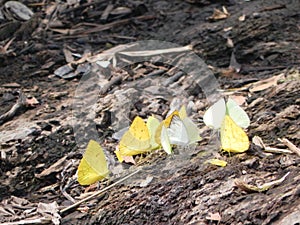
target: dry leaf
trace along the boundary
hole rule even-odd
[[[244,14],[242,15],[237,19],[240,21],[241,22],[245,21],[246,15]]]
[[[252,139],[252,143],[258,146],[263,149],[267,148],[266,147],[262,139],[258,136],[254,136]]]
[[[58,212],[59,212],[59,207],[57,203],[56,202],[48,203],[44,203],[40,202],[37,207],[37,211],[43,215],[46,218],[50,217],[53,224],[57,225],[61,223],[60,222],[61,217]]]
[[[18,19],[26,21],[30,19],[34,14],[32,10],[22,3],[17,1],[7,1],[4,5],[4,6],[7,11],[8,12],[18,18]]]
[[[62,170],[66,159],[67,157],[68,156],[64,156],[55,163],[53,164],[48,168],[43,171],[39,174],[35,174],[35,177],[40,178],[41,178],[50,174],[54,172],[58,172]]]
[[[280,74],[280,75],[275,76],[259,81],[254,83],[252,87],[252,88],[248,89],[253,93],[254,92],[258,92],[269,88],[273,86],[276,86],[279,80],[284,79],[284,74]]]
[[[205,218],[208,220],[217,221],[221,221],[221,217],[219,213],[218,212],[216,213],[209,213],[209,215]]]
[[[131,163],[135,165],[136,163],[134,159],[133,160],[133,156],[122,156],[123,160],[127,163]]]
[[[241,95],[230,95],[230,98],[234,100],[239,106],[243,105],[246,101],[246,97],[245,97]]]
[[[225,7],[223,5],[222,10],[224,11],[222,11],[218,9],[214,9],[214,11],[213,15],[208,18],[209,20],[213,20],[213,21],[225,19],[229,17],[230,15]]]

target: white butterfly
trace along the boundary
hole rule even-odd
[[[203,117],[203,120],[206,125],[215,129],[220,129],[222,123],[226,114],[230,116],[233,121],[239,126],[243,128],[247,128],[250,124],[250,120],[247,114],[235,101],[230,98],[228,99],[227,103],[224,102],[226,101],[222,98],[219,100],[210,107],[208,109],[205,113]]]

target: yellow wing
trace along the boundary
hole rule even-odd
[[[179,118],[179,112],[176,110],[174,111],[169,115],[167,117],[163,122],[165,126],[165,127],[169,128],[173,119],[174,116],[178,116]]]
[[[89,185],[94,183],[107,177],[109,173],[105,156],[103,150],[99,144],[95,141],[94,140],[90,140],[90,141],[78,167],[78,182],[82,185]]]
[[[179,112],[179,116],[183,121],[183,119],[189,117],[187,115],[186,108],[183,104],[179,111],[178,114]]]
[[[224,151],[236,153],[241,153],[247,151],[249,148],[250,143],[247,135],[242,128],[241,128],[233,121],[229,115],[225,115],[224,119],[221,126],[221,146]]]
[[[155,149],[159,148],[159,142],[156,142],[156,131],[160,125],[160,121],[156,118],[153,116],[149,116],[147,120],[147,124],[146,124],[150,135],[150,139],[151,149]]]
[[[133,121],[129,129],[123,136],[120,141],[119,147],[119,151],[120,155],[129,156],[131,156],[147,152],[147,151],[151,150],[151,141],[149,131],[147,126],[143,120],[143,119],[137,116]]]

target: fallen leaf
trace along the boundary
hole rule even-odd
[[[246,15],[244,14],[242,15],[237,19],[240,21],[241,22],[245,21]]]
[[[254,92],[258,92],[267,89],[271,87],[276,86],[279,80],[284,79],[284,74],[280,74],[280,75],[275,76],[259,81],[252,84],[252,88],[249,89],[249,91],[253,93]]]
[[[35,177],[40,178],[41,178],[50,174],[54,172],[58,172],[62,170],[66,159],[67,157],[68,156],[64,156],[55,163],[53,164],[48,168],[43,171],[39,174],[35,174]]]
[[[227,10],[226,7],[223,6],[222,9],[224,11],[222,11],[218,9],[214,9],[213,15],[208,18],[209,20],[213,20],[213,21],[225,19],[229,17],[230,15]]]
[[[22,86],[20,84],[13,82],[15,83],[8,83],[1,85],[2,87],[7,88],[19,88]]]
[[[241,95],[231,95],[230,98],[232,98],[239,106],[243,105],[246,101],[246,97],[245,97]]]
[[[63,51],[65,58],[65,59],[67,63],[72,63],[74,60],[74,58],[71,51],[65,47],[64,47]]]
[[[18,19],[26,21],[30,19],[34,14],[32,10],[22,3],[17,1],[7,1],[4,5],[4,6],[7,11],[8,12],[18,18]]]
[[[124,162],[129,163],[131,163],[135,165],[136,163],[134,159],[133,160],[133,156],[122,156],[122,157],[124,161]]]
[[[252,139],[252,143],[262,148],[262,149],[266,149],[264,148],[266,147],[262,139],[258,136],[254,136]]]
[[[218,212],[216,213],[209,213],[209,215],[205,218],[208,220],[217,221],[221,221],[221,217],[219,213]]]
[[[60,217],[59,212],[59,207],[57,203],[56,202],[48,203],[44,203],[40,202],[37,207],[37,211],[47,218],[48,217],[50,217],[53,223],[53,224],[57,225],[60,224],[61,215]]]

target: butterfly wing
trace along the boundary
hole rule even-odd
[[[167,128],[163,125],[162,124],[160,136],[161,144],[164,150],[167,154],[171,154],[172,153],[172,149],[168,134]]]
[[[155,138],[156,132],[156,131],[160,125],[160,123],[158,119],[153,116],[149,116],[147,120],[147,124],[146,124],[149,131],[150,137],[151,150],[152,149],[157,149],[159,146],[158,142],[156,142],[156,136]]]
[[[189,138],[187,130],[182,120],[181,120],[179,116],[175,115],[173,115],[170,125],[167,129],[168,136],[171,144],[180,145],[187,145],[189,142]]]
[[[220,128],[226,112],[226,109],[225,100],[222,98],[219,100],[210,107],[208,109],[205,113],[203,117],[203,120],[206,125],[215,129],[219,129]]]
[[[105,156],[103,150],[99,144],[95,141],[94,140],[90,140],[86,150],[82,158],[78,167],[78,182],[82,185],[89,185],[107,177],[109,173],[109,172]]]
[[[186,108],[183,104],[179,111],[179,117],[182,119],[189,117],[187,115]]]
[[[221,126],[221,146],[224,151],[236,153],[240,153],[244,152],[248,150],[250,145],[248,137],[244,130],[240,127],[233,121],[229,115],[225,115],[224,121],[223,122]]]
[[[187,131],[188,136],[189,140],[189,144],[191,144],[201,140],[201,137],[199,135],[199,130],[195,123],[188,117],[185,106],[184,105],[180,108],[179,112],[179,116],[180,118],[183,122]]]
[[[230,98],[229,98],[226,104],[227,112],[227,113],[234,121],[237,125],[243,128],[247,128],[250,124],[250,120],[247,114],[235,101]]]
[[[189,141],[189,144],[191,144],[201,140],[201,138],[199,134],[199,130],[195,123],[188,117],[185,118],[181,120],[183,121],[183,122],[187,132]]]
[[[147,151],[151,150],[150,136],[147,125],[145,123],[142,118],[141,118],[137,116],[132,123],[128,131],[124,133],[120,141],[119,148],[120,155],[129,156],[131,156],[147,152]]]

